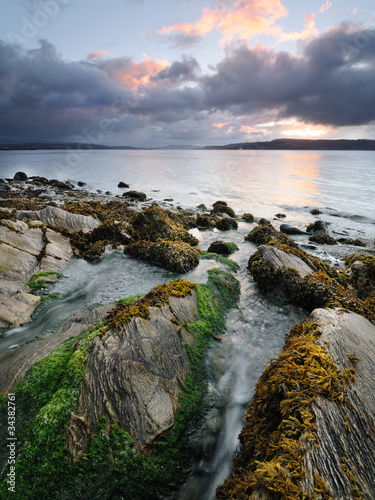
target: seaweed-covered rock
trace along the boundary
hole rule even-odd
[[[307,232],[313,235],[320,234],[328,234],[328,224],[322,220],[318,220],[313,223],[309,224],[306,229]]]
[[[264,225],[260,225],[256,227],[245,237],[245,241],[251,242],[257,245],[257,246],[261,245],[278,243],[288,245],[288,246],[297,248],[298,246],[295,242],[285,235],[278,231],[270,224],[266,224]]]
[[[320,244],[334,245],[338,244],[337,243],[336,239],[327,234],[317,234],[309,237],[309,241]]]
[[[27,181],[28,179],[28,177],[26,173],[19,171],[14,176],[14,180],[17,181]]]
[[[238,248],[236,244],[231,242],[230,243],[222,241],[223,240],[217,240],[210,245],[207,251],[207,252],[211,253],[215,253],[221,255],[229,255],[233,253],[234,251],[238,250]]]
[[[216,228],[220,230],[225,231],[234,229],[238,229],[238,225],[237,221],[231,218],[222,218],[216,222]]]
[[[199,262],[199,251],[191,247],[188,243],[172,241],[158,240],[156,242],[144,241],[139,242],[126,246],[126,253],[133,256],[152,263],[169,270],[179,273],[185,273],[195,268]]]
[[[152,207],[134,215],[130,220],[132,228],[131,232],[134,240],[139,241],[152,241],[154,242],[160,239],[171,241],[181,241],[189,244],[195,246],[199,243],[198,239],[188,232],[180,221],[182,219],[168,211],[156,206],[157,207]]]
[[[249,213],[244,213],[241,217],[241,219],[248,223],[252,223],[255,222],[255,218],[253,214]]]
[[[298,258],[295,262],[291,262],[291,256],[281,250],[267,246],[259,248],[249,259],[248,268],[262,292],[272,292],[284,295],[293,302],[304,307],[309,311],[321,307],[342,307],[362,315],[375,323],[375,312],[365,303],[340,284],[344,279],[337,271],[327,264],[321,262],[317,259],[298,249]],[[308,274],[308,268],[304,269],[303,261],[299,257],[306,255],[303,260],[315,271]]]
[[[375,297],[375,257],[371,255],[354,254],[345,259],[345,264],[350,267],[350,281],[360,298]]]
[[[140,201],[144,201],[147,199],[147,195],[145,193],[133,190],[132,191],[128,191],[123,193],[123,196],[126,197],[133,199],[139,200]]]
[[[211,218],[205,215],[197,215],[196,221],[195,223],[196,227],[204,229],[208,229],[214,227],[215,225],[215,221]]]
[[[228,206],[226,202],[220,201],[218,201],[213,204],[213,208],[211,212],[211,215],[219,215],[226,214],[231,218],[235,217],[235,213],[233,209]]]
[[[374,421],[375,363],[375,327],[362,316],[337,310],[316,309],[308,320],[292,329],[278,358],[269,365],[258,382],[255,394],[247,410],[245,426],[240,435],[241,449],[234,462],[234,469],[231,475],[217,491],[217,500],[238,500],[246,498],[263,499],[273,498],[372,499],[375,488],[375,455],[374,451],[375,433]]]

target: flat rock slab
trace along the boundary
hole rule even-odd
[[[353,486],[345,475],[340,463],[341,457],[346,457],[350,468],[357,480],[364,499],[375,499],[375,489],[375,326],[363,317],[354,313],[348,313],[340,310],[316,309],[310,316],[321,325],[322,334],[318,341],[332,357],[338,367],[342,370],[356,367],[356,382],[347,389],[346,403],[333,402],[318,396],[312,408],[315,415],[319,447],[311,447],[305,456],[305,468],[307,476],[304,486],[309,495],[313,493],[314,469],[318,472],[329,486],[335,499],[349,500],[353,498]],[[352,354],[360,360],[353,363]]]
[[[52,333],[25,344],[19,348],[0,358],[0,370],[1,374],[0,383],[0,392],[5,393],[10,392],[23,378],[27,370],[36,362],[50,354],[54,350],[58,348],[62,343],[71,338],[79,335],[82,331],[103,319],[106,314],[113,308],[113,303],[84,312],[65,321],[59,329]]]
[[[35,218],[40,220],[48,226],[57,227],[62,227],[66,229],[70,232],[85,231],[91,231],[98,227],[101,224],[99,220],[91,216],[87,216],[79,214],[74,214],[56,207],[49,206],[39,211],[16,211],[16,218],[23,220],[33,219]]]
[[[263,245],[260,245],[258,249],[261,253],[265,261],[269,262],[272,266],[275,271],[276,271],[282,267],[288,267],[296,269],[300,273],[301,277],[303,277],[314,272],[313,268],[311,267],[298,257],[292,254],[288,254],[285,252],[275,247]]]

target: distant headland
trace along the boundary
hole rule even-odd
[[[375,140],[363,139],[354,140],[342,139],[335,140],[313,139],[286,139],[282,138],[269,141],[248,142],[223,145],[200,146],[192,145],[173,145],[153,147],[111,146],[87,143],[32,143],[10,144],[0,144],[0,150],[151,150],[179,150],[241,150],[340,150],[362,150],[375,151]]]

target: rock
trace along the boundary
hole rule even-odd
[[[28,368],[41,359],[45,357],[69,339],[77,336],[83,331],[104,318],[113,307],[112,303],[86,311],[66,320],[59,329],[52,333],[48,334],[34,340],[23,345],[18,349],[9,353],[6,357],[0,357],[0,370],[2,374],[0,381],[0,392],[3,393],[11,392],[16,385],[22,380]],[[31,296],[39,299],[40,302],[40,297]]]
[[[100,221],[94,217],[71,213],[56,207],[49,206],[38,211],[17,211],[15,216],[19,219],[26,220],[35,218],[40,220],[46,225],[54,227],[61,227],[66,229],[70,232],[85,231],[91,231],[99,226],[100,226]]]
[[[207,210],[207,208],[205,204],[201,204],[197,206],[197,209],[202,210]]]
[[[74,189],[74,185],[72,183],[68,182],[64,182],[54,179],[48,181],[48,184],[53,187],[56,188],[63,190],[70,190]]]
[[[309,234],[295,227],[285,224],[281,224],[280,227],[280,231],[286,234],[291,234],[295,235],[300,234]]]
[[[245,237],[245,241],[249,241],[257,245],[262,245],[269,244],[275,242],[297,248],[298,246],[294,241],[275,229],[271,224],[266,224],[264,225],[260,225],[256,227]]]
[[[253,214],[249,213],[244,213],[241,217],[241,219],[248,223],[252,223],[255,222],[255,218]]]
[[[131,187],[126,183],[121,181],[118,183],[118,187],[121,188],[127,188]]]
[[[322,213],[319,209],[313,209],[309,211],[311,212],[310,213],[313,215],[318,215]]]
[[[299,273],[301,277],[303,277],[314,272],[313,264],[310,266],[305,262],[295,255],[286,253],[278,248],[264,245],[260,245],[258,249],[262,256],[265,261],[269,263],[272,267],[274,271],[278,271],[282,267],[291,268],[295,269]]]
[[[327,234],[318,234],[309,237],[309,241],[313,242],[314,243],[332,245],[336,245],[337,243],[336,239],[332,237]]]
[[[28,321],[37,306],[39,305],[41,298],[38,296],[19,291],[12,297],[0,296],[0,327],[6,327],[10,326],[17,327]]]
[[[221,255],[229,255],[233,253],[234,251],[238,250],[238,246],[233,243],[228,243],[221,240],[217,240],[210,245],[207,251],[207,252],[211,253],[215,253]]]
[[[19,171],[14,176],[14,180],[17,181],[27,181],[28,179],[28,177],[26,173]]]
[[[140,201],[144,201],[147,199],[147,195],[144,193],[136,191],[128,191],[122,194],[124,195],[122,196],[127,197],[132,199],[136,199]]]
[[[321,220],[317,220],[317,221],[308,225],[306,229],[307,233],[309,233],[313,235],[320,234],[328,234],[328,223],[325,222]]]
[[[30,180],[30,182],[38,184],[47,185],[49,184],[49,180],[47,178],[39,176],[33,176],[29,178]]]
[[[241,449],[235,460],[233,473],[217,491],[217,500],[248,498],[265,499],[274,497],[275,485],[280,498],[302,498],[363,499],[372,500],[375,489],[375,428],[374,424],[375,392],[375,326],[358,314],[345,312],[340,309],[317,309],[311,314],[311,318],[293,329],[289,334],[279,358],[273,361],[263,374],[257,386],[256,392],[247,411],[246,424],[240,435]]]
[[[371,255],[357,255],[355,254],[345,259],[345,263],[350,269],[350,282],[353,287],[360,298],[375,297],[375,257]]]
[[[199,252],[186,243],[180,242],[159,240],[155,242],[143,241],[130,245],[126,246],[126,253],[133,256],[152,263],[169,270],[179,273],[185,273],[195,268],[199,263]]]
[[[213,204],[213,208],[211,212],[211,215],[219,215],[226,214],[231,218],[235,217],[235,213],[233,209],[229,207],[228,207],[226,202],[225,202],[218,201]]]
[[[0,183],[0,192],[2,192],[9,191],[10,189],[9,185],[8,184]]]
[[[219,220],[218,220],[216,224],[216,228],[223,231],[235,229],[238,229],[238,224],[235,219],[229,218],[223,218]]]
[[[171,241],[181,241],[189,244],[195,247],[200,241],[196,238],[185,229],[182,222],[181,216],[177,216],[171,212],[158,207],[152,207],[134,215],[129,221],[133,229],[132,234],[134,240],[149,241],[155,242],[159,239]]]
[[[80,187],[82,187],[86,185],[86,182],[80,181],[78,181],[77,185]]]
[[[258,224],[261,225],[268,225],[270,224],[270,220],[263,218],[262,218],[258,220]]]
[[[204,229],[207,229],[215,226],[215,221],[209,217],[205,215],[198,215],[196,219],[196,227]]]
[[[25,222],[2,219],[0,225],[0,327],[6,327],[10,325],[17,326],[28,321],[40,301],[40,297],[29,294],[26,284],[33,275],[41,271],[61,271],[69,260],[72,254],[72,250],[69,239],[47,228],[33,224],[29,227]]]
[[[280,213],[279,213],[274,216],[277,218],[286,218],[286,214]]]

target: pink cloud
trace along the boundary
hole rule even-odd
[[[99,50],[95,50],[88,54],[87,58],[88,60],[99,59],[110,55],[110,53],[109,51]]]
[[[278,42],[281,42],[295,40],[306,40],[318,34],[318,31],[315,26],[315,15],[312,11],[311,13],[305,16],[305,28],[300,32],[284,33],[280,33],[278,38]]]
[[[320,13],[322,13],[328,10],[332,7],[332,2],[330,0],[326,0],[326,2],[320,7],[319,12]]]

